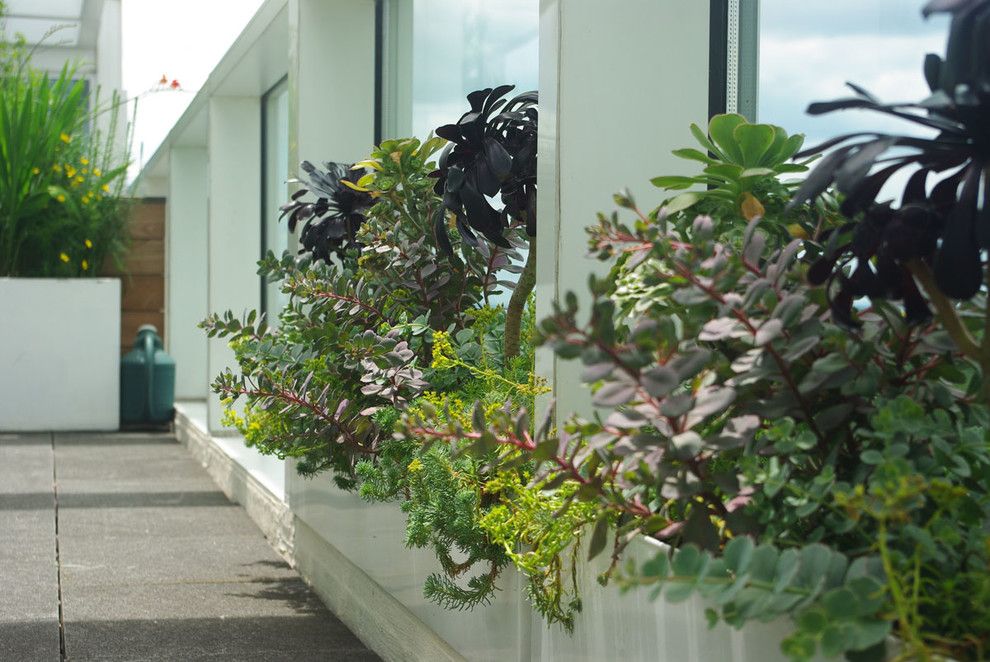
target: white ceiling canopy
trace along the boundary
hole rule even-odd
[[[82,13],[83,0],[8,0],[6,3],[9,15],[18,16],[33,16],[60,19],[69,19],[79,20]]]
[[[47,46],[76,46],[80,40],[81,27],[84,20],[84,0],[8,0],[6,22],[3,30],[5,37],[10,38],[21,33],[29,44],[42,43]]]

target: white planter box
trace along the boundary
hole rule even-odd
[[[121,286],[119,279],[50,279],[0,278],[0,431],[84,430],[116,430],[119,426],[119,367]]]
[[[422,598],[423,579],[439,565],[429,550],[407,550],[403,544],[405,517],[396,503],[370,504],[330,486],[326,475],[309,480],[287,474],[289,502],[296,517],[295,554],[301,573],[327,601],[336,614],[386,660],[429,659],[517,662],[597,662],[603,660],[670,662],[785,662],[779,646],[788,631],[787,622],[753,623],[740,632],[722,624],[709,630],[704,614],[704,605],[698,597],[679,605],[650,599],[648,589],[623,593],[614,586],[601,587],[594,578],[608,566],[608,553],[578,567],[583,607],[572,636],[558,626],[547,627],[543,619],[530,608],[523,595],[522,578],[508,567],[499,580],[500,591],[492,604],[467,611],[447,611]],[[633,543],[626,553],[642,563],[656,553],[656,546],[643,538]],[[400,621],[390,604],[398,601],[413,618]],[[436,639],[447,644],[453,653],[444,657],[437,653]]]

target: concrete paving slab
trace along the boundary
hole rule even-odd
[[[29,445],[42,445],[50,447],[52,439],[51,433],[45,432],[37,432],[14,433],[5,432],[0,434],[0,448],[5,447]]]
[[[348,632],[335,632],[325,627],[320,615],[304,616],[269,616],[230,618],[123,620],[68,623],[66,628],[67,654],[73,662],[90,660],[111,661],[239,660],[314,660],[371,661],[379,659]]]
[[[144,484],[101,486],[98,481],[85,483],[85,485],[71,484],[67,487],[59,480],[59,509],[69,511],[76,509],[130,509],[163,508],[236,507],[222,492],[216,489],[214,485],[193,485],[190,490],[184,486],[153,484]],[[108,486],[117,489],[107,490]]]
[[[104,436],[55,434],[55,460],[58,482],[59,539],[62,600],[67,658],[76,660],[344,660],[378,660],[326,607],[274,551],[242,509],[230,502],[186,451],[168,436],[139,434]],[[18,494],[20,509],[0,509],[27,527],[33,513],[42,516],[44,490]]]
[[[161,584],[197,582],[233,582],[291,577],[296,575],[288,566],[276,559],[266,540],[256,530],[235,535],[175,539],[168,544],[153,536],[109,539],[60,537],[63,588],[68,591],[76,585],[102,585],[113,586],[143,582]]]
[[[60,658],[58,607],[58,572],[55,550],[55,503],[53,483],[53,455],[50,434],[0,434],[0,660],[51,662]]]
[[[0,501],[10,495],[26,492],[51,492],[53,484],[53,455],[50,438],[46,438],[43,443],[33,444],[0,444]]]
[[[131,445],[153,445],[180,446],[172,433],[144,432],[116,432],[111,434],[94,432],[53,432],[55,441],[60,448],[67,449],[77,446],[117,447]]]
[[[60,659],[59,623],[57,617],[44,620],[10,622],[0,620],[0,659],[22,662],[52,662]]]
[[[14,622],[57,621],[58,615],[58,568],[54,559],[54,547],[48,551],[48,556],[41,558],[30,558],[0,559],[2,566],[2,576],[0,585],[0,626]]]
[[[151,507],[97,507],[93,508],[71,507],[65,508],[60,519],[60,529],[67,538],[110,538],[127,537],[138,538],[152,536],[172,539],[235,535],[242,533],[254,524],[243,510],[225,499],[220,505],[201,505],[191,509],[171,506]],[[159,492],[155,498],[165,498]]]

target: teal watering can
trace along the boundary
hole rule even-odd
[[[122,424],[166,424],[173,419],[176,366],[175,360],[164,351],[162,341],[153,325],[143,325],[138,330],[133,349],[121,359],[120,393],[121,397],[120,414]]]

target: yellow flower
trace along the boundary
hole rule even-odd
[[[39,175],[41,171],[40,170],[38,167],[34,167],[33,169],[32,167],[32,174],[37,175]]]
[[[85,157],[82,157],[80,160],[81,165],[83,165],[84,166],[89,164],[89,159]]]
[[[66,199],[64,194],[58,194],[56,198],[58,202],[63,203],[64,203]]]
[[[88,205],[90,201],[90,197],[88,193],[81,198],[81,203],[84,205]]]
[[[81,174],[84,175],[88,174],[88,169],[84,168],[81,170]]]
[[[62,170],[62,166],[58,164],[54,164],[51,169],[55,172],[61,172]]]
[[[89,267],[89,262],[85,259],[84,258],[81,262],[81,266],[82,270],[86,271]]]
[[[84,240],[84,243],[87,249],[91,249],[93,246],[93,244],[91,240],[87,238],[87,239]]]
[[[75,181],[76,184],[80,184],[84,182],[85,178],[81,175],[76,177],[74,181]]]
[[[59,258],[60,256],[60,260],[64,263],[68,263],[70,260],[69,256],[64,252],[61,252]]]
[[[109,193],[110,192],[110,188],[108,184],[104,184],[101,186],[101,190],[105,193]]]
[[[102,175],[102,171],[98,168],[94,168],[93,171],[93,175],[97,177],[101,177]]]
[[[73,178],[77,175],[77,170],[72,166],[67,164],[65,167],[65,173],[68,178]]]
[[[63,132],[60,136],[61,141],[68,144],[71,140],[71,136]]]
[[[412,473],[415,473],[423,469],[423,465],[421,461],[417,458],[416,458],[411,461],[407,467],[407,470]]]

